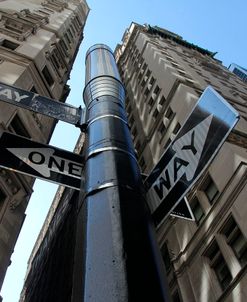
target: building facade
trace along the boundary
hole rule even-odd
[[[234,63],[230,64],[229,69],[231,71],[235,74],[245,82],[247,82],[247,70],[244,68],[236,64],[232,64]]]
[[[186,195],[195,217],[194,222],[170,216],[157,227],[158,240],[165,263],[172,298],[173,302],[212,301],[245,301],[247,297],[247,207],[246,203],[247,183],[247,86],[237,76],[232,73],[218,60],[214,58],[214,53],[186,41],[180,36],[159,27],[143,26],[133,23],[124,34],[121,45],[117,46],[115,53],[120,73],[126,89],[126,108],[131,132],[140,166],[143,172],[148,175],[166,148],[175,137],[205,88],[210,85],[228,101],[240,113],[240,120],[232,131],[209,167]]]
[[[83,31],[89,10],[86,0],[49,0],[45,1],[37,0],[14,0],[8,1],[2,0],[0,4],[0,82],[22,88],[65,103],[70,87],[66,84],[80,44],[83,39]],[[19,233],[25,218],[25,211],[31,195],[34,178],[17,174],[1,168],[0,173],[0,289],[2,284]],[[0,132],[9,131],[43,143],[48,143],[56,123],[53,119],[0,102]],[[0,87],[2,95],[8,93]]]

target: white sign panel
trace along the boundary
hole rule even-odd
[[[209,86],[204,92],[190,115],[174,140],[167,149],[156,166],[144,182],[147,189],[147,195],[148,201],[155,223],[158,224],[167,217],[185,195],[211,161],[238,120],[240,115],[215,91]]]

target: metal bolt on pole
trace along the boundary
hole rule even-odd
[[[125,92],[119,76],[113,53],[108,46],[101,44],[96,44],[89,49],[86,56],[86,85],[83,93],[86,110],[87,127],[86,131],[85,194],[85,199],[83,207],[86,224],[85,228],[84,265],[85,274],[84,279],[84,302],[97,302],[156,301],[170,301],[162,262],[156,239],[152,221],[144,197],[144,192],[140,173],[128,127],[124,106]]]

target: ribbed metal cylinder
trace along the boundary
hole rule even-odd
[[[128,126],[124,105],[125,93],[119,75],[112,51],[106,45],[98,44],[89,49],[86,56],[86,85],[84,91],[84,99],[87,110],[87,123],[85,156],[86,160],[85,167],[85,196],[84,207],[86,220],[85,235],[85,269],[84,302],[95,301],[119,302],[134,301],[166,301],[167,292],[164,287],[163,272],[150,215],[143,196],[144,192],[138,164],[136,159],[132,141]]]
[[[91,107],[91,102],[99,97],[104,95],[111,96],[115,97],[118,102],[124,104],[125,93],[124,92],[124,88],[121,82],[118,70],[115,61],[114,56],[110,48],[103,44],[98,44],[93,46],[87,51],[86,56],[86,76],[84,93],[84,101],[87,108]]]

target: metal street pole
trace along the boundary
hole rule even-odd
[[[89,49],[86,56],[86,85],[84,91],[84,101],[87,109],[86,114],[87,123],[86,136],[85,188],[84,215],[86,223],[85,229],[84,262],[85,277],[84,284],[84,302],[92,301],[97,302],[156,301],[169,301],[169,296],[165,278],[165,274],[150,215],[144,197],[144,190],[129,131],[124,106],[125,92],[119,76],[113,53],[107,45],[97,44]]]

